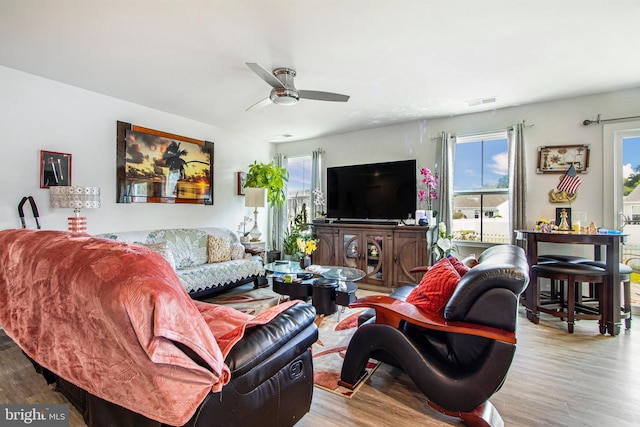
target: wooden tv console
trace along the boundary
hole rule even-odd
[[[418,226],[362,224],[324,223],[314,223],[313,228],[318,240],[318,247],[313,256],[313,263],[320,265],[337,265],[358,268],[367,274],[357,285],[365,289],[387,292],[405,284],[419,283],[422,273],[410,273],[411,268],[428,265],[427,227]]]

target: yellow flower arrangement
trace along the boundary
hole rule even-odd
[[[308,240],[303,237],[298,237],[296,241],[300,253],[300,257],[308,256],[312,254],[317,248],[317,243],[315,239]]]

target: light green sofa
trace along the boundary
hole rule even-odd
[[[219,227],[164,229],[103,233],[96,236],[115,240],[143,244],[163,255],[175,271],[182,284],[192,298],[202,298],[221,291],[251,282],[257,287],[266,283],[264,266],[261,257],[245,254],[244,249],[235,233],[227,228]],[[229,250],[229,259],[225,256],[227,243]],[[209,252],[209,247],[215,248],[215,254]],[[220,262],[209,262],[213,257]]]

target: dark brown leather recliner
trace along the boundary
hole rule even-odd
[[[444,310],[443,315],[426,312],[404,300],[414,285],[402,287],[389,296],[369,297],[357,300],[351,307],[373,307],[376,315],[363,322],[351,339],[343,365],[340,384],[354,388],[364,375],[366,363],[370,357],[399,367],[407,373],[429,400],[429,405],[443,413],[461,418],[469,425],[502,425],[502,419],[488,400],[503,384],[515,353],[518,298],[527,286],[529,279],[529,269],[524,251],[517,246],[501,245],[486,250],[479,258],[479,263],[462,277]]]
[[[51,230],[1,230],[0,238],[0,322],[5,332],[32,359],[37,370],[73,403],[89,427],[159,427],[165,424],[190,426],[292,426],[309,411],[314,387],[311,347],[318,337],[314,306],[301,302],[283,305],[255,320],[230,308],[204,303],[193,303],[170,264],[159,254],[146,247],[82,234]]]
[[[308,304],[297,304],[285,310],[269,323],[249,328],[243,337],[231,350],[225,360],[231,371],[231,381],[218,393],[210,393],[185,427],[234,426],[292,426],[309,411],[313,392],[313,370],[310,346],[318,339],[314,307]],[[66,396],[82,414],[88,426],[97,427],[165,427],[166,425],[97,397],[34,363],[37,371],[43,374],[49,383],[56,382],[56,389]],[[194,360],[198,361],[198,355],[184,348]]]

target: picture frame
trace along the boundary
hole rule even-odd
[[[117,126],[116,154],[117,180],[116,203],[144,203],[195,204],[214,205],[214,143],[118,121]]]
[[[541,174],[548,173],[566,173],[572,164],[575,168],[577,173],[587,173],[588,171],[590,156],[590,145],[555,145],[553,146],[544,146],[538,147],[537,173]]]
[[[572,228],[572,209],[568,207],[561,207],[555,209],[555,222],[556,226],[559,226],[562,218],[561,217],[562,211],[565,210],[567,215],[567,221],[570,231]]]
[[[72,186],[72,155],[68,153],[64,153],[44,150],[40,150],[40,188],[48,188],[51,186]]]
[[[245,172],[237,172],[237,195],[245,195],[245,191],[244,186],[246,182],[247,177],[247,173]]]

